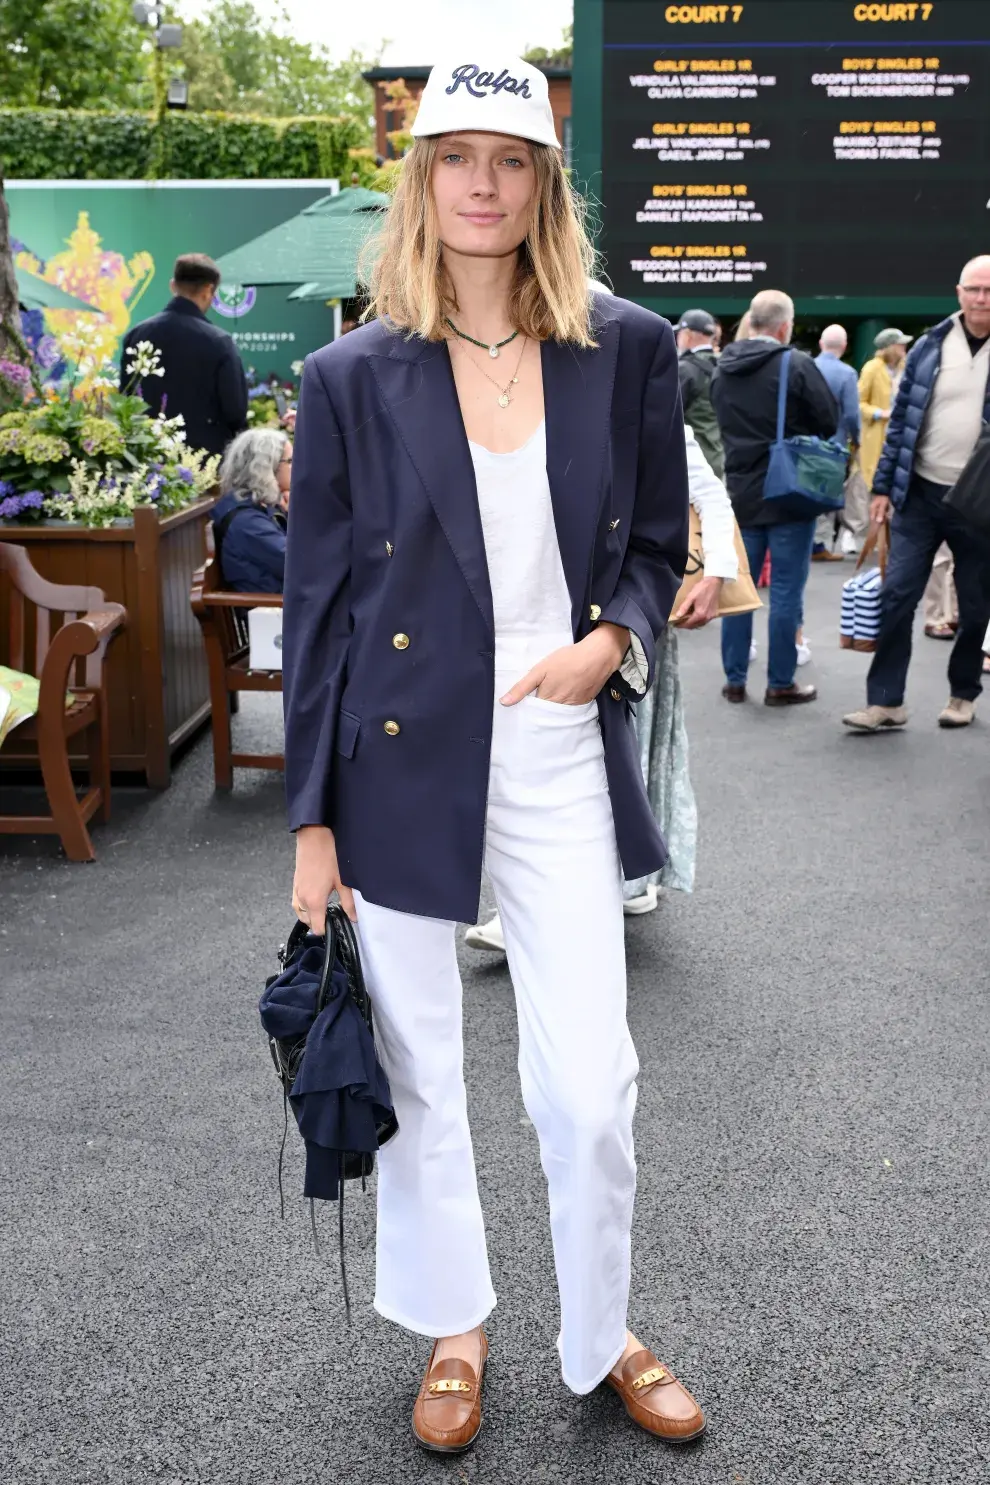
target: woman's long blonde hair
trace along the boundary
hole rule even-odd
[[[517,273],[508,304],[512,327],[537,340],[552,339],[584,346],[594,346],[590,328],[588,279],[593,275],[595,253],[585,227],[585,204],[570,184],[559,149],[533,143],[531,149],[537,181],[529,230],[519,250]],[[446,337],[445,317],[457,311],[453,289],[443,263],[437,214],[431,184],[431,172],[440,137],[419,137],[401,163],[399,178],[382,232],[367,246],[366,275],[370,290],[369,317],[387,318],[396,328],[435,342]]]

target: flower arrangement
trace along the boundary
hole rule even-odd
[[[286,426],[285,412],[279,410],[280,400],[284,409],[294,409],[298,396],[298,380],[303,367],[303,361],[295,361],[290,364],[295,380],[272,373],[260,380],[253,366],[246,368],[246,377],[248,384],[248,403],[247,421],[250,428]]]
[[[150,505],[167,514],[198,499],[215,485],[219,460],[187,447],[181,417],[152,417],[140,394],[141,380],[164,375],[156,349],[148,342],[141,342],[128,353],[126,391],[118,391],[109,363],[95,364],[82,340],[74,346],[70,377],[61,387],[40,389],[36,379],[17,364],[0,362],[0,391],[8,410],[0,412],[0,519],[33,520],[52,518],[76,521],[91,527],[107,527],[116,519],[132,517],[135,507]]]

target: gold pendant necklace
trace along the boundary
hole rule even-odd
[[[509,388],[518,382],[518,375],[528,342],[524,341],[514,374],[507,383],[503,386],[473,361],[473,357],[468,354],[468,359],[484,377],[499,389],[499,394],[497,401],[499,406],[504,409],[510,405]]]

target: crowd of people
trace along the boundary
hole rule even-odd
[[[567,180],[543,73],[517,58],[486,58],[482,76],[505,85],[461,89],[463,67],[432,70],[371,270],[369,321],[306,360],[297,427],[247,430],[245,381],[233,342],[204,315],[220,276],[202,254],[178,260],[167,309],[130,332],[162,350],[167,378],[148,395],[184,416],[192,442],[224,452],[213,536],[225,583],[244,592],[284,590],[286,792],[297,857],[291,904],[301,923],[321,935],[332,893],[355,923],[399,1130],[379,1157],[376,1308],[387,1318],[435,1341],[411,1421],[420,1444],[443,1453],[468,1447],[479,1432],[491,1286],[464,1093],[455,925],[476,920],[486,872],[501,912],[467,932],[472,946],[507,953],[518,1000],[522,1094],[541,1143],[561,1304],[560,1358],[565,1383],[579,1394],[606,1382],[641,1427],[670,1443],[699,1437],[706,1421],[697,1400],[627,1327],[637,1061],[626,1023],[623,917],[651,911],[663,884],[692,889],[697,815],[689,775],[677,636],[720,619],[725,700],[745,705],[753,662],[754,578],[770,568],[765,704],[773,709],[813,703],[817,688],[798,679],[810,563],[843,561],[889,523],[889,556],[865,707],[843,721],[865,733],[902,726],[914,613],[931,579],[927,633],[954,638],[942,727],[972,722],[990,610],[990,545],[944,503],[990,417],[990,256],[968,261],[958,283],[959,309],[916,341],[890,326],[858,376],[848,363],[846,329],[829,324],[814,356],[793,346],[795,304],[782,290],[757,292],[729,344],[707,309],[689,309],[673,326],[596,283],[580,205]],[[779,480],[779,450],[798,440],[839,473],[847,499],[815,505]]]
[[[797,680],[797,669],[812,657],[803,626],[805,588],[812,562],[840,562],[859,553],[873,525],[890,523],[889,562],[881,592],[881,621],[867,683],[867,705],[844,716],[846,726],[863,732],[902,727],[914,612],[923,594],[926,636],[953,642],[949,668],[950,696],[938,719],[943,728],[969,725],[988,661],[982,654],[990,607],[990,549],[942,500],[965,465],[988,413],[987,370],[990,354],[990,257],[967,262],[957,287],[960,309],[917,341],[894,326],[874,336],[874,353],[858,374],[846,359],[849,335],[840,323],[824,327],[814,356],[792,346],[795,312],[789,295],[772,289],[758,292],[724,348],[722,323],[704,308],[689,309],[674,325],[691,503],[697,513],[704,570],[677,618],[680,628],[693,629],[720,618],[725,700],[745,703],[751,666],[758,657],[751,610],[721,613],[722,585],[738,578],[740,549],[751,573],[769,576],[766,706],[804,705],[817,699],[817,687]],[[234,340],[205,316],[221,276],[208,256],[190,252],[175,261],[171,299],[162,312],[130,330],[126,343],[150,339],[162,353],[166,376],[144,391],[151,407],[183,413],[190,442],[223,455],[212,533],[225,587],[242,592],[283,591],[295,409],[285,411],[282,428],[247,429],[247,385]],[[630,916],[653,910],[663,883],[690,891],[694,880],[696,811],[687,768],[687,746],[675,632],[669,627],[662,638],[656,683],[635,710],[638,744],[649,798],[671,848],[666,867],[626,884],[623,910]],[[765,494],[768,466],[776,436],[782,367],[786,370],[783,434],[828,440],[849,460],[844,507],[812,518]],[[474,948],[505,951],[498,914],[466,932]],[[608,294],[606,285],[591,281],[594,292]]]
[[[867,683],[867,706],[844,717],[845,725],[864,732],[905,725],[904,699],[915,611],[924,596],[926,636],[954,641],[948,675],[950,695],[937,721],[944,728],[970,725],[986,662],[983,652],[990,612],[990,545],[945,502],[945,496],[964,470],[990,412],[986,373],[990,356],[990,256],[967,261],[956,288],[960,309],[922,336],[908,356],[912,338],[893,326],[875,336],[874,355],[857,374],[844,358],[849,340],[841,324],[824,328],[816,357],[792,349],[787,372],[784,437],[813,436],[837,444],[849,458],[843,511],[796,519],[786,502],[765,498],[767,469],[775,437],[782,354],[792,341],[795,308],[788,295],[768,289],[756,295],[733,342],[719,353],[717,320],[702,309],[688,311],[677,326],[685,420],[695,428],[716,474],[721,468],[751,566],[758,570],[769,555],[770,599],[766,705],[777,706],[813,702],[818,690],[795,679],[797,666],[810,655],[802,633],[804,591],[811,561],[841,561],[860,552],[871,526],[890,524],[889,559],[881,590],[880,626]],[[749,668],[754,656],[751,613],[722,619],[722,654],[726,680],[722,695],[733,704],[746,701]]]

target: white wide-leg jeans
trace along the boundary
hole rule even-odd
[[[592,1391],[625,1350],[635,1172],[632,1133],[638,1063],[627,1025],[621,877],[596,705],[568,706],[530,696],[514,707],[502,707],[497,698],[553,645],[499,646],[485,856],[503,926],[518,1015],[522,1099],[537,1131],[547,1184],[561,1319],[558,1342],[564,1381],[576,1394]],[[361,953],[376,1015],[376,1032],[399,1123],[399,1132],[379,1154],[376,1310],[414,1332],[434,1337],[463,1333],[479,1325],[495,1306],[468,1122],[463,1074],[462,1001],[453,922],[414,916],[373,904],[356,894]]]

